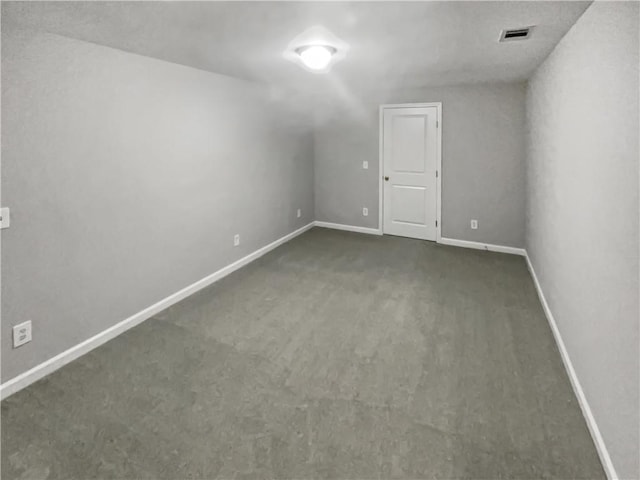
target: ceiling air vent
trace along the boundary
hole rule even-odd
[[[530,38],[533,28],[532,26],[515,29],[508,29],[501,31],[500,42],[523,40]]]

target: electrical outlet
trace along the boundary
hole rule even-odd
[[[364,169],[368,169],[369,166],[368,161],[363,161],[363,163],[362,168]]]
[[[470,221],[471,225],[471,229],[478,229],[478,221],[474,219]]]
[[[241,235],[237,234],[233,236],[235,237],[234,238],[233,242],[234,246],[238,246],[240,243],[240,236]]]
[[[362,214],[363,212],[363,216],[368,216],[368,209],[367,207],[363,207]]]
[[[32,325],[30,320],[14,326],[13,327],[13,348],[19,347],[31,341],[32,339]]]
[[[297,209],[297,218],[300,218],[301,216],[301,209]]]

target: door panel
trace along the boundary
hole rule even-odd
[[[391,119],[392,125],[391,148],[391,159],[392,169],[397,172],[420,173],[424,172],[425,142],[426,127],[424,118],[419,116],[393,116]]]
[[[392,185],[392,189],[390,205],[392,222],[397,223],[406,223],[418,225],[424,225],[426,222],[426,189],[414,186]]]
[[[438,109],[434,106],[428,107],[384,108],[383,113],[383,174],[385,178],[383,192],[383,233],[429,240],[436,240],[437,191],[436,187],[437,149],[437,123]]]

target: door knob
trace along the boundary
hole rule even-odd
[[[384,178],[385,181],[388,181],[389,179],[388,175],[387,177],[386,175]]]

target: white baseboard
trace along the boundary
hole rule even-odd
[[[525,249],[513,247],[476,242],[442,237],[442,238],[437,242],[446,245],[482,250],[512,254],[523,256],[527,255]]]
[[[528,254],[525,251],[525,256],[528,268],[533,279],[535,287],[562,358],[563,362],[582,412],[595,445],[605,472],[609,480],[618,480],[618,476],[611,459],[606,446],[586,398],[580,383],[553,315],[547,302]]]
[[[332,223],[327,222],[315,221],[315,226],[325,228],[356,232],[361,233],[377,235],[382,235],[382,231],[379,229],[363,227]]]
[[[279,246],[310,229],[314,226],[314,221],[305,226],[263,247],[227,266],[169,296],[105,330],[0,385],[0,399],[4,399],[85,354],[187,297],[212,284],[269,252]]]

